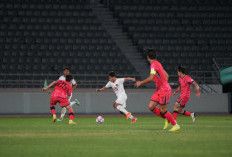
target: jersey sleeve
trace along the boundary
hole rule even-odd
[[[188,82],[192,84],[194,81],[190,76],[188,79]]]
[[[155,65],[153,64],[151,64],[150,69],[150,74],[151,74],[155,75],[156,73]]]
[[[58,80],[62,80],[65,81],[65,77],[64,76],[60,76]]]
[[[72,85],[76,85],[77,84],[74,78],[72,81]]]
[[[104,87],[108,88],[112,87],[110,81],[106,84],[106,86]]]
[[[124,82],[125,79],[124,78],[121,78],[117,79],[117,80],[119,84],[125,83]]]

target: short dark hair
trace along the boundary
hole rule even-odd
[[[71,75],[67,75],[66,77],[66,81],[69,82],[73,79],[73,76]]]
[[[182,72],[184,75],[186,73],[185,68],[183,66],[179,65],[177,69],[178,72]]]
[[[108,74],[108,76],[115,77],[116,76],[114,71],[110,71]]]
[[[65,70],[69,70],[68,66],[67,68],[66,66],[63,71]]]
[[[154,48],[148,48],[146,51],[146,55],[151,59],[156,59],[156,52]]]

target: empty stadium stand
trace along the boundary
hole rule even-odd
[[[0,29],[0,48],[1,64],[0,68],[1,74],[60,74],[65,66],[69,67],[71,72],[75,74],[106,74],[111,70],[115,70],[121,74],[137,74],[137,72],[133,66],[128,62],[113,41],[106,30],[102,27],[100,22],[94,16],[89,5],[89,1],[81,0],[12,0],[5,0],[0,2],[0,16],[1,20]],[[41,75],[42,78],[37,78],[41,80],[45,78]]]
[[[231,58],[226,61],[232,64],[232,9],[232,2],[225,0],[147,0],[139,1],[141,0],[111,0],[109,5],[115,17],[122,26],[124,30],[142,54],[146,48],[154,47],[159,52],[158,57],[163,62],[166,69],[170,74],[174,74],[176,65],[181,64],[186,66],[189,71],[213,71],[213,57],[218,58]]]
[[[144,53],[144,49],[152,47],[158,50],[158,58],[163,64],[168,73],[176,76],[175,67],[180,64],[185,65],[192,76],[196,76],[202,84],[207,83],[213,84],[218,83],[213,66],[213,58],[220,58],[220,64],[232,65],[232,2],[225,0],[125,0],[103,0],[99,1],[95,0],[1,0],[0,5],[0,87],[42,87],[44,79],[52,80],[56,79],[64,67],[69,67],[71,72],[75,75],[81,85],[83,82],[83,87],[96,87],[102,79],[106,79],[105,75],[108,71],[113,70],[122,75],[141,77],[141,70],[139,66],[134,66],[125,54],[126,50],[122,51],[115,41],[120,41],[120,38],[115,39],[103,25],[103,21],[99,20],[93,10],[94,1],[100,2],[104,4],[106,9],[110,10],[120,27],[127,36],[133,45],[143,57],[143,62],[147,62]],[[175,82],[177,77],[171,77],[169,82]],[[95,7],[95,11],[100,10]],[[134,49],[131,49],[131,54]],[[226,61],[222,58],[227,58]]]

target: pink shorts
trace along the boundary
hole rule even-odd
[[[159,103],[161,105],[165,105],[169,104],[170,99],[171,95],[171,90],[159,90],[155,92],[151,98],[151,102],[152,101]]]
[[[51,104],[56,105],[58,101],[61,107],[65,107],[69,105],[70,104],[68,99],[67,98],[63,98],[54,96],[51,96],[51,101],[50,99]]]
[[[177,103],[182,107],[185,107],[187,102],[188,102],[188,101],[190,97],[188,96],[180,96],[178,100],[177,99]]]

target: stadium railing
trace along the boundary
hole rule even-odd
[[[48,84],[58,79],[61,74],[0,74],[0,88],[42,88],[44,85],[45,80],[46,80]],[[73,74],[74,78],[77,82],[79,88],[99,88],[105,85],[108,81],[108,79],[107,74],[103,75],[104,74]],[[190,74],[191,78],[192,77],[201,84],[212,84],[212,80],[215,80],[213,84],[218,84],[217,77],[212,77],[212,71],[200,71],[202,72],[196,71],[192,71]],[[178,86],[178,76],[176,75],[170,75],[169,78],[169,82],[173,89],[174,88]],[[141,76],[139,75],[119,75],[116,77],[134,77],[138,80],[140,80]],[[142,88],[155,88],[155,84],[154,83],[150,83],[148,84],[141,87]],[[134,82],[129,82],[125,84],[126,89],[127,88],[134,88]]]

